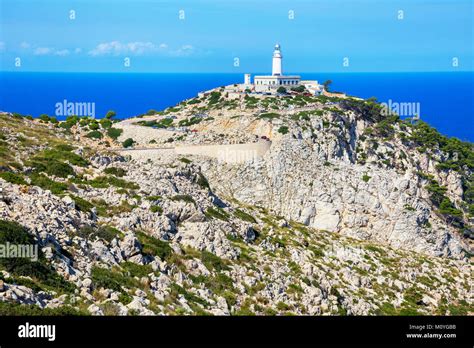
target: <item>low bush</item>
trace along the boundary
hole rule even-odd
[[[183,201],[189,203],[191,203],[195,205],[196,203],[192,196],[188,195],[176,195],[172,197],[171,196],[171,200],[176,201]]]
[[[224,260],[212,253],[205,250],[204,249],[201,253],[201,260],[204,264],[209,270],[214,270],[218,272],[222,271],[223,270],[228,270],[229,268]]]
[[[86,200],[80,197],[71,195],[71,197],[73,200],[75,204],[76,209],[83,212],[87,213],[91,212],[91,211],[94,206],[93,204]]]
[[[65,292],[70,292],[75,289],[74,285],[63,279],[51,266],[47,264],[40,248],[38,247],[37,261],[33,261],[32,259],[23,257],[13,258],[0,258],[0,266],[8,272],[16,276],[25,276],[30,277],[41,285],[52,288],[56,291]],[[27,229],[16,222],[4,220],[0,220],[0,244],[15,244],[36,246],[37,243]]]
[[[91,277],[94,288],[104,288],[113,290],[123,292],[122,286],[126,287],[131,288],[138,286],[138,282],[134,278],[127,276],[123,274],[117,270],[107,269],[94,266],[91,271]]]
[[[135,142],[132,138],[129,138],[125,140],[122,144],[122,145],[124,148],[128,148],[133,146]]]
[[[281,126],[280,128],[279,126],[278,132],[284,135],[288,133],[289,131],[288,127],[286,126]]]
[[[135,234],[139,240],[142,245],[142,249],[143,253],[148,254],[159,257],[161,260],[165,260],[169,259],[172,255],[173,251],[168,242],[162,241],[145,233],[140,231],[136,231]]]
[[[152,211],[150,212],[162,214],[163,213],[163,209],[159,206],[158,205],[154,205],[152,206],[151,206],[150,210]]]
[[[83,311],[78,310],[70,306],[62,306],[55,308],[42,308],[36,305],[32,304],[28,305],[9,302],[0,301],[0,316],[84,316],[89,315],[89,312]]]
[[[222,209],[218,208],[209,207],[206,211],[205,213],[206,217],[210,218],[214,218],[219,219],[224,221],[228,221],[229,219],[229,214]]]
[[[111,127],[107,129],[107,135],[111,138],[115,140],[117,140],[123,132],[123,129],[119,128],[115,128]]]
[[[124,169],[116,167],[109,167],[104,170],[104,173],[113,175],[118,177],[122,177],[126,175],[126,171]]]
[[[100,120],[100,124],[102,128],[107,129],[111,127],[113,122],[108,119],[105,118]]]
[[[54,181],[42,174],[36,174],[34,173],[30,175],[31,185],[41,187],[42,189],[51,191],[54,194],[60,194],[68,190],[68,185],[64,183]]]
[[[114,238],[121,238],[123,235],[123,233],[115,228],[107,225],[95,227],[86,225],[77,230],[77,235],[82,238],[90,240],[97,238],[102,239],[110,243]]]
[[[90,132],[85,136],[92,139],[101,139],[103,138],[103,134],[99,131],[98,130],[94,130]]]
[[[69,176],[75,176],[75,171],[69,164],[53,160],[49,160],[51,161],[37,162],[38,161],[33,162],[35,171],[39,172],[43,172],[47,174],[52,175],[57,177],[66,178]]]
[[[26,185],[27,183],[22,175],[10,172],[0,172],[0,178],[1,178],[13,184],[22,185]]]
[[[238,209],[234,210],[234,215],[240,219],[244,221],[246,221],[252,223],[257,223],[256,219],[254,217],[243,211]]]

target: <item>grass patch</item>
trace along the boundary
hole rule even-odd
[[[257,223],[256,219],[252,216],[249,214],[241,210],[237,209],[235,209],[234,212],[233,212],[236,217],[244,221],[246,221],[252,223]]]
[[[229,219],[229,214],[222,209],[220,208],[216,208],[210,207],[206,210],[205,215],[205,216],[212,219],[213,218],[219,219],[223,221],[228,221]]]
[[[182,201],[187,203],[191,203],[195,205],[196,205],[196,203],[192,196],[188,195],[176,195],[172,197],[171,196],[171,200],[176,201]]]
[[[135,234],[138,239],[142,245],[142,253],[149,254],[158,257],[162,260],[169,260],[172,255],[173,255],[173,251],[168,242],[162,241],[145,233],[141,231],[136,231]]]
[[[126,175],[126,171],[124,169],[116,167],[109,167],[104,170],[104,173],[116,176],[117,177],[122,177]]]
[[[68,190],[68,185],[65,183],[57,182],[53,180],[49,179],[49,178],[42,174],[41,174],[34,173],[30,175],[31,185],[40,187],[42,189],[51,191],[54,194],[59,194],[63,193]]]

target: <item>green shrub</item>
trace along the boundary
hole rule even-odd
[[[105,117],[106,119],[110,119],[116,116],[116,112],[112,110],[110,110],[106,113]]]
[[[210,189],[210,186],[208,181],[205,176],[201,173],[198,173],[198,176],[197,183],[201,188],[206,189]]]
[[[67,184],[54,181],[45,176],[41,174],[36,174],[34,173],[30,175],[31,185],[36,186],[38,186],[45,190],[49,190],[54,194],[60,194],[68,190],[68,186]]]
[[[41,114],[38,118],[43,122],[47,123],[50,122],[50,117],[46,114]]]
[[[139,283],[134,279],[128,276],[123,275],[123,274],[116,270],[111,270],[94,266],[91,271],[91,277],[94,288],[100,288],[100,287],[117,291],[123,292],[122,286],[130,288],[136,287]]]
[[[111,138],[115,140],[117,140],[123,132],[123,129],[119,128],[115,128],[111,127],[107,129],[107,135]]]
[[[205,300],[194,294],[188,291],[182,287],[175,283],[172,283],[170,287],[172,292],[183,295],[183,297],[189,302],[202,304],[200,305],[204,306],[208,306],[209,304]]]
[[[149,196],[145,198],[146,200],[153,201],[158,201],[162,199],[162,197],[158,195],[151,195],[153,196]]]
[[[103,136],[102,133],[96,130],[91,132],[90,132],[86,134],[86,137],[93,139],[102,139]]]
[[[22,175],[10,172],[0,172],[0,178],[1,178],[13,184],[22,185],[26,185],[27,183],[24,179]]]
[[[71,195],[71,197],[75,203],[75,206],[77,210],[87,213],[90,213],[94,205],[86,200],[80,197]]]
[[[126,180],[121,179],[114,176],[100,176],[88,181],[82,181],[82,183],[87,184],[95,188],[106,188],[110,186],[110,185],[121,188],[128,189],[139,189],[139,188],[138,184],[126,181]]]
[[[159,206],[158,205],[154,205],[152,206],[151,206],[150,210],[152,211],[150,212],[162,214],[163,213],[163,209]]]
[[[105,129],[109,129],[112,125],[112,121],[111,121],[108,119],[105,118],[100,120],[100,125]]]
[[[445,197],[442,201],[439,207],[439,211],[441,214],[448,215],[455,217],[460,218],[463,216],[462,211],[456,208],[455,207],[453,203],[447,198]]]
[[[104,226],[99,226],[95,233],[96,233],[97,237],[106,240],[107,242],[111,242],[114,238],[121,238],[123,235],[123,233],[114,227],[106,225]]]
[[[90,240],[97,238],[102,239],[110,243],[114,238],[120,238],[124,235],[122,232],[111,226],[107,225],[95,227],[86,225],[77,230],[77,235],[82,238]]]
[[[188,164],[192,163],[192,161],[186,158],[183,157],[179,159],[181,162]]]
[[[129,273],[130,276],[139,278],[146,277],[148,274],[153,273],[153,268],[149,265],[140,265],[132,262],[126,261],[127,262],[122,262],[120,265],[125,271]]]
[[[257,223],[256,219],[254,217],[243,211],[238,209],[235,209],[234,211],[234,215],[240,219],[251,223]]]
[[[218,102],[221,97],[221,93],[216,91],[212,91],[214,92],[211,92],[208,103],[210,105],[218,103]]]
[[[195,200],[189,195],[176,195],[172,197],[171,196],[171,200],[176,201],[183,201],[189,203],[196,204]]]
[[[64,178],[68,177],[70,175],[74,176],[75,174],[74,169],[68,164],[64,162],[68,160],[71,164],[84,167],[89,163],[80,156],[74,153],[54,148],[56,149],[48,149],[41,152],[31,159],[28,164],[33,167],[35,172],[42,172]]]
[[[371,178],[369,175],[365,174],[362,176],[362,180],[365,182],[368,182]]]
[[[104,170],[104,173],[113,175],[118,177],[122,177],[126,175],[126,171],[124,169],[116,167],[109,167]]]
[[[206,267],[210,270],[214,270],[218,272],[222,271],[223,270],[228,270],[229,268],[224,260],[212,253],[205,250],[201,251],[201,260]]]
[[[89,125],[89,129],[93,131],[96,130],[98,130],[100,127],[98,123],[96,122],[91,122]]]
[[[128,148],[133,146],[135,142],[132,138],[129,138],[125,140],[122,144],[122,145],[124,148]]]
[[[281,301],[277,303],[277,306],[276,306],[279,311],[288,311],[290,308],[291,307],[287,304]]]
[[[302,85],[299,86],[290,88],[292,89],[290,90],[301,93],[305,92],[306,88],[305,90],[305,87]]]
[[[229,216],[228,213],[223,210],[219,208],[217,208],[209,207],[206,211],[205,213],[206,217],[210,218],[214,218],[219,219],[224,221],[228,221],[229,220]]]
[[[45,158],[35,157],[29,164],[34,168],[34,172],[38,173],[43,172],[47,174],[59,177],[66,178],[69,176],[75,176],[75,171],[69,164],[55,160],[56,159],[49,159]]]
[[[33,304],[27,305],[28,304],[23,304],[0,301],[0,316],[84,316],[89,315],[89,312],[83,311],[78,310],[68,305],[55,308],[42,308],[38,306]]]
[[[269,120],[280,117],[281,116],[277,113],[263,113],[259,115],[258,118],[263,119],[269,119]]]
[[[0,258],[0,266],[8,272],[16,276],[24,276],[31,277],[33,281],[38,282],[40,287],[43,286],[50,287],[57,291],[66,292],[70,292],[75,289],[74,285],[64,280],[50,265],[46,264],[43,254],[38,246],[38,261],[33,261],[28,258]],[[4,220],[0,220],[0,244],[5,244],[38,245],[27,229],[16,222]]]
[[[289,131],[287,126],[281,126],[280,128],[279,126],[278,132],[284,135],[285,133],[286,135]]]
[[[172,255],[173,251],[168,242],[162,241],[149,235],[145,233],[140,231],[136,231],[135,234],[138,239],[142,245],[142,249],[143,253],[148,254],[159,257],[161,260],[165,260],[169,259]]]
[[[204,119],[197,117],[192,117],[189,119],[185,119],[178,122],[178,125],[183,127],[187,126],[191,126],[199,123]]]

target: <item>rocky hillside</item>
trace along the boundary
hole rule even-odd
[[[302,96],[228,99],[222,91],[192,99],[166,111],[120,123],[73,118],[59,124],[46,117],[34,121],[18,115],[0,114],[0,243],[37,244],[41,253],[37,262],[26,259],[0,259],[0,314],[185,315],[252,315],[299,314],[326,315],[473,314],[470,240],[473,211],[473,145],[445,138],[423,123],[413,125],[393,117],[382,117],[380,107],[372,101]],[[134,160],[111,151],[115,148],[134,145],[156,147],[203,143],[240,143],[256,141],[257,136],[270,138],[272,145],[264,157],[251,163],[229,165],[218,160],[197,156],[183,157],[168,151],[148,161]],[[197,112],[207,116],[195,118]]]

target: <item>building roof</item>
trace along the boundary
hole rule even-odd
[[[261,75],[259,76],[254,76],[254,79],[258,78],[259,79],[287,79],[289,78],[294,79],[298,79],[302,78],[298,75]]]

